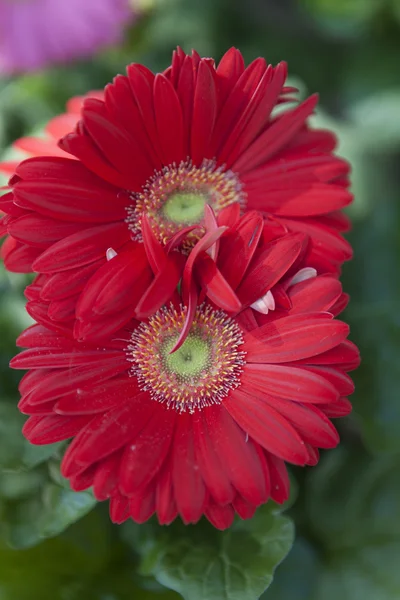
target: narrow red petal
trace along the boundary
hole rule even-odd
[[[303,465],[307,462],[308,454],[301,437],[288,421],[266,403],[238,389],[231,391],[230,395],[224,402],[224,406],[235,421],[242,427],[245,432],[265,449],[282,459],[294,464]]]
[[[172,448],[172,474],[175,499],[179,513],[185,523],[196,523],[201,517],[204,511],[207,500],[207,493],[195,452],[194,437],[192,425],[192,415],[184,413],[178,417],[176,430]]]

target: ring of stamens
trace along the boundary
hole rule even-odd
[[[239,350],[243,340],[242,333],[238,325],[224,313],[209,306],[202,306],[198,308],[189,334],[183,345],[174,353],[170,353],[184,324],[186,309],[164,308],[159,311],[146,322],[141,324],[132,335],[131,342],[127,349],[127,356],[132,365],[130,374],[137,377],[141,389],[148,391],[154,400],[164,403],[180,412],[191,412],[215,404],[219,404],[231,389],[238,387],[243,366],[245,353]]]
[[[245,201],[245,196],[240,182],[233,172],[217,166],[213,160],[205,160],[200,167],[196,167],[189,161],[167,167],[157,173],[146,183],[141,192],[132,194],[133,205],[127,207],[127,214],[126,221],[134,239],[141,242],[141,219],[144,212],[148,216],[153,230],[159,240],[164,244],[172,236],[183,228],[198,225],[196,229],[189,232],[181,249],[189,251],[204,233],[204,209],[206,204],[210,205],[216,215],[223,209],[237,201],[243,208]]]

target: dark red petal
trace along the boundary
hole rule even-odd
[[[192,58],[188,56],[185,56],[182,67],[179,74],[179,79],[177,89],[178,97],[180,101],[181,105],[183,119],[184,133],[184,146],[186,155],[189,156],[190,152],[191,128],[193,111],[194,89],[194,75],[193,71]]]
[[[301,437],[288,421],[265,402],[250,395],[250,391],[245,392],[240,389],[230,391],[230,396],[224,400],[224,406],[232,417],[243,429],[246,433],[268,451],[285,460],[294,464],[303,465],[307,462],[308,454]]]
[[[292,219],[279,217],[279,222],[286,226],[291,231],[298,231],[310,236],[313,252],[318,257],[326,261],[341,263],[352,258],[352,248],[348,241],[343,238],[337,231],[321,222],[317,218],[313,219]]]
[[[131,445],[126,447],[122,458],[120,469],[120,490],[126,495],[132,495],[140,488],[145,488],[160,470],[165,460],[171,444],[177,415],[174,410],[167,410],[163,406],[155,404],[153,414],[142,430]]]
[[[93,483],[93,492],[97,500],[102,501],[107,499],[117,491],[118,487],[118,480],[119,466],[121,459],[121,452],[116,452],[100,462],[96,470]]]
[[[20,369],[28,369],[47,368],[51,369],[58,368],[63,368],[72,369],[78,366],[95,366],[99,360],[104,360],[112,362],[126,360],[122,352],[118,350],[92,350],[80,351],[78,349],[68,352],[63,349],[60,350],[43,348],[40,349],[34,348],[22,352],[10,361],[11,368]]]
[[[156,506],[156,495],[154,486],[150,484],[150,487],[144,490],[138,492],[129,500],[130,514],[131,518],[136,522],[141,524],[145,522],[154,514]]]
[[[141,220],[141,227],[144,246],[149,263],[154,273],[157,274],[164,266],[167,258],[165,249],[156,237],[149,221],[149,219],[146,213],[143,213]]]
[[[39,248],[45,248],[64,237],[68,236],[75,233],[86,226],[75,223],[55,220],[36,214],[29,213],[12,221],[8,227],[8,232],[16,239],[23,243],[26,243]]]
[[[288,295],[292,303],[292,307],[289,314],[296,314],[308,312],[325,311],[329,311],[330,307],[334,304],[341,295],[342,291],[342,287],[339,281],[332,277],[315,277],[292,286],[288,291]]]
[[[228,231],[225,236],[222,237],[218,257],[218,267],[233,289],[236,289],[245,274],[259,242],[262,231],[263,221],[262,216],[258,213],[252,211],[247,213],[232,227]]]
[[[42,249],[32,247],[15,240],[12,236],[8,236],[5,240],[1,247],[0,255],[4,262],[6,269],[11,272],[22,273],[31,273],[33,269],[33,264],[38,256],[42,253]]]
[[[336,403],[325,405],[319,405],[320,410],[324,412],[327,417],[332,418],[338,418],[346,416],[350,414],[352,410],[352,406],[350,402],[346,397],[342,397]]]
[[[193,422],[194,442],[196,451],[196,455],[202,476],[208,488],[210,493],[216,502],[224,505],[232,502],[235,492],[225,468],[225,467],[213,445],[206,421],[202,412],[198,411],[192,416]]]
[[[178,513],[174,497],[174,492],[170,460],[167,460],[158,479],[156,491],[156,508],[158,519],[160,524],[168,525],[175,519]]]
[[[203,59],[199,66],[194,92],[191,134],[191,157],[194,164],[200,165],[204,158],[213,158],[213,153],[210,149],[210,142],[217,114],[217,97],[214,79],[209,66]]]
[[[330,318],[323,313],[312,313],[303,315],[295,315],[279,319],[265,325],[256,330],[257,338],[254,331],[245,334],[245,345],[241,348],[247,352],[246,361],[260,363],[280,363],[300,360],[309,357],[313,357],[333,348],[345,340],[349,332],[349,328],[347,324]],[[308,360],[313,365],[313,359]]]
[[[251,503],[258,506],[268,499],[269,491],[261,462],[254,443],[238,425],[226,410],[224,406],[207,407],[203,412],[213,447],[220,458],[227,474],[237,491],[247,500]]]
[[[82,292],[76,307],[77,318],[84,318],[96,315],[106,315],[122,309],[132,303],[132,312],[137,301],[152,279],[152,273],[149,267],[143,245],[132,242],[113,258],[102,265],[89,280]]]
[[[66,415],[78,415],[102,413],[115,407],[126,399],[133,398],[140,393],[137,382],[134,378],[118,378],[107,381],[101,385],[88,388],[79,388],[73,393],[62,397],[54,406],[54,412]]]
[[[133,178],[122,174],[107,161],[107,159],[99,149],[85,130],[81,122],[77,126],[77,131],[66,135],[58,143],[59,147],[66,152],[76,157],[89,170],[110,184],[115,186],[121,190],[129,189]]]
[[[36,211],[45,216],[66,221],[73,221],[87,223],[98,223],[123,220],[126,215],[126,207],[129,202],[129,198],[121,193],[120,189],[113,187],[86,169],[84,165],[77,161],[65,158],[48,158],[38,157],[23,161],[16,170],[21,179],[14,185],[15,204],[24,208]]]
[[[271,498],[280,505],[288,500],[290,492],[290,482],[285,463],[283,460],[268,452],[265,452],[265,456],[269,469],[271,481]]]
[[[210,300],[220,308],[229,313],[235,313],[240,311],[242,305],[238,297],[213,260],[207,254],[198,259],[196,267],[196,275],[203,290]]]
[[[143,122],[142,115],[136,102],[128,78],[122,75],[117,75],[114,79],[112,84],[108,84],[105,89],[104,98],[107,109],[112,116],[131,136],[135,138],[138,145],[152,163],[154,169],[161,170],[162,164],[150,140]]]
[[[337,367],[345,371],[350,371],[356,369],[360,363],[360,356],[358,348],[350,341],[346,340],[335,347],[312,357],[299,360],[296,364],[324,365]]]
[[[248,363],[245,368],[241,378],[242,384],[249,388],[266,394],[299,402],[310,403],[324,403],[333,402],[337,400],[339,396],[339,392],[329,380],[317,374],[303,368],[293,367],[284,365],[262,364],[256,364]]]
[[[292,425],[306,443],[316,447],[325,448],[335,448],[339,441],[339,436],[334,426],[322,411],[318,407],[308,404],[306,405],[286,400],[269,397],[262,401],[267,405],[275,410],[286,419],[288,423]]]
[[[254,260],[254,264],[250,267],[246,276],[237,290],[237,294],[243,305],[247,305],[251,304],[260,298],[278,282],[288,270],[302,251],[306,240],[303,236],[296,234],[289,234],[280,239],[270,243],[261,254]]]
[[[305,121],[312,113],[318,101],[317,94],[310,97],[294,109],[287,111],[273,122],[247,149],[233,166],[234,170],[241,173],[247,172],[255,168],[264,163],[285,146],[299,131],[303,126]]]
[[[338,391],[341,396],[345,396],[350,395],[354,392],[354,384],[351,378],[346,374],[342,371],[336,368],[325,367],[321,366],[304,366],[303,368],[310,372],[322,377],[331,383]]]
[[[235,498],[233,502],[233,506],[238,515],[243,519],[249,519],[253,517],[255,513],[257,507],[247,502],[242,496],[238,494]]]
[[[241,53],[235,48],[230,48],[223,56],[220,61],[216,70],[218,76],[217,80],[218,84],[218,97],[219,107],[221,107],[245,69],[245,64]]]
[[[133,443],[136,437],[144,427],[150,418],[154,408],[146,393],[142,393],[133,399],[124,399],[121,405],[95,417],[83,431],[80,443],[74,446],[74,461],[83,467],[87,466],[113,453],[129,443]]]
[[[175,162],[178,164],[186,158],[184,150],[184,141],[183,118],[181,108],[177,94],[173,86],[167,78],[161,74],[157,74],[154,81],[154,104],[156,124],[163,165],[169,165]]]
[[[132,190],[140,190],[144,183],[154,172],[154,166],[150,158],[145,153],[136,136],[129,133],[112,118],[103,101],[94,99],[87,99],[82,110],[83,123],[85,130],[96,145],[99,153],[120,175],[120,187]]]
[[[231,504],[222,506],[215,503],[210,500],[207,507],[205,511],[205,515],[206,517],[214,527],[220,530],[224,530],[228,528],[232,525],[234,518],[235,512]]]
[[[115,493],[110,500],[110,518],[113,523],[120,524],[127,520],[130,516],[129,511],[130,511],[129,504],[129,500],[125,497],[118,493]]]
[[[218,156],[223,148],[231,133],[254,93],[266,69],[266,65],[265,60],[261,58],[256,58],[244,71],[229,94],[221,110],[216,123],[211,146],[213,153]]]
[[[155,313],[159,309],[170,301],[177,286],[181,278],[184,262],[182,254],[174,252],[168,256],[163,268],[154,278],[151,284],[148,285],[146,290],[138,302],[134,313],[136,318],[140,319],[144,319]]]
[[[162,156],[155,119],[155,114],[153,94],[153,86],[155,77],[153,73],[143,66],[138,64],[132,64],[127,67],[127,73],[132,92],[140,113],[151,144],[159,157],[161,162]]]
[[[72,489],[75,491],[82,491],[87,489],[93,485],[93,480],[99,465],[95,464],[83,471],[72,476],[69,481]]]
[[[22,431],[24,435],[32,444],[43,445],[49,444],[65,440],[74,436],[93,419],[93,416],[83,416],[66,418],[60,416],[53,415],[49,416],[36,416],[30,417],[24,426]]]
[[[125,223],[118,223],[92,227],[67,237],[54,244],[42,253],[34,262],[33,269],[38,272],[52,273],[66,270],[80,266],[84,266],[105,256],[107,249],[111,247],[116,250],[129,240],[129,231]]]
[[[68,338],[71,337],[72,331],[73,321],[60,322],[54,321],[50,318],[48,314],[49,304],[44,302],[36,301],[29,301],[26,305],[26,310],[29,315],[37,322],[45,326],[46,327],[64,335]]]
[[[106,256],[85,266],[71,269],[50,275],[48,277],[41,287],[40,298],[45,301],[48,301],[60,299],[77,294],[83,289],[86,283],[90,278],[106,261]]]
[[[179,514],[180,514],[184,523],[196,523],[201,517],[204,511],[207,500],[207,493],[195,452],[194,437],[192,425],[192,416],[188,413],[183,413],[178,417],[176,430],[172,447],[172,473],[174,494]]]
[[[234,127],[222,151],[220,160],[226,163],[228,167],[232,166],[240,156],[254,140],[269,120],[272,110],[276,106],[278,98],[287,75],[287,64],[282,62],[274,69],[269,65],[259,82],[257,87],[252,95]]]
[[[103,360],[99,360],[94,364],[84,365],[68,370],[67,375],[64,369],[56,370],[49,374],[43,370],[41,385],[37,385],[31,392],[31,402],[46,402],[50,400],[57,399],[81,387],[89,386],[103,382],[108,380],[122,372],[127,371],[128,364],[125,358],[122,362],[121,357],[117,357],[114,361],[107,358]]]

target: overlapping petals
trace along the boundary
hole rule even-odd
[[[341,295],[340,284],[331,276],[322,276],[295,283],[289,289],[291,308],[284,314],[273,313],[274,319],[262,325],[257,324],[260,313],[248,307],[234,319],[243,334],[244,364],[239,383],[222,402],[191,413],[176,411],[155,400],[132,373],[126,345],[139,322],[131,322],[121,332],[98,345],[76,342],[70,337],[57,334],[40,325],[34,325],[21,335],[18,344],[27,349],[11,361],[14,368],[31,369],[21,380],[21,412],[30,415],[23,432],[32,443],[45,444],[73,438],[63,459],[62,470],[74,489],[81,490],[92,486],[98,500],[110,499],[110,515],[116,523],[130,518],[142,523],[155,513],[160,523],[169,523],[179,515],[185,523],[197,522],[203,514],[219,529],[229,527],[236,513],[242,518],[251,518],[257,506],[271,498],[280,503],[288,498],[289,486],[285,462],[299,465],[314,464],[318,461],[318,448],[333,448],[340,439],[329,418],[346,415],[351,409],[347,396],[353,392],[353,383],[346,373],[359,363],[357,348],[347,340],[348,326],[327,312],[336,305]],[[306,307],[304,300],[313,292],[313,307]]]
[[[56,151],[51,141],[47,155],[32,157],[16,166],[6,194],[0,198],[3,232],[9,233],[1,250],[8,270],[37,273],[26,290],[27,310],[37,323],[20,336],[18,344],[26,349],[11,362],[14,368],[29,370],[20,381],[20,410],[29,416],[23,433],[35,445],[71,439],[62,463],[62,472],[76,491],[92,487],[98,500],[109,499],[111,520],[119,523],[129,518],[142,523],[155,513],[162,525],[180,516],[185,523],[196,523],[204,514],[218,529],[229,527],[235,515],[250,519],[257,507],[271,498],[280,504],[288,498],[289,484],[285,463],[314,466],[318,461],[318,448],[334,448],[340,438],[330,420],[350,413],[353,384],[347,373],[359,365],[358,349],[348,340],[349,326],[335,318],[348,303],[338,278],[342,263],[351,257],[351,248],[341,235],[350,226],[341,209],[350,202],[347,163],[333,154],[336,139],[330,132],[310,129],[308,119],[316,107],[316,96],[299,103],[291,96],[296,90],[285,86],[286,64],[273,67],[258,58],[246,68],[240,53],[232,48],[218,63],[176,50],[170,68],[156,75],[141,65],[129,65],[126,76],[118,75],[103,93],[83,100],[77,122],[78,99],[71,114],[49,129],[52,136],[64,134]],[[40,147],[26,140],[22,145],[33,153]]]
[[[135,240],[143,244],[144,235],[134,236],[127,220],[127,209],[135,209],[135,198],[155,175],[183,162],[199,167],[205,160],[214,161],[215,167],[237,178],[243,209],[259,211],[272,230],[302,233],[310,238],[309,263],[320,272],[339,272],[341,263],[351,257],[351,247],[340,235],[348,228],[348,222],[339,210],[352,200],[348,189],[348,164],[332,154],[336,140],[330,132],[310,129],[306,123],[316,104],[315,96],[293,107],[292,88],[285,87],[286,67],[283,63],[274,68],[259,58],[245,68],[241,54],[235,48],[228,51],[217,67],[211,59],[201,59],[195,52],[189,57],[179,49],[174,54],[171,67],[156,76],[140,64],[129,65],[126,76],[120,75],[101,93],[84,100],[79,121],[74,132],[65,134],[56,151],[52,142],[28,139],[21,140],[19,145],[30,152],[42,151],[51,156],[29,159],[18,166],[10,182],[11,192],[1,198],[0,209],[7,215],[0,226],[12,236],[3,244],[2,253],[7,269],[20,272],[37,271],[43,282],[63,272],[68,283],[79,269],[80,293],[100,267],[105,277],[106,252],[110,248],[117,253],[126,248],[132,250]],[[68,114],[51,123],[49,130],[52,136],[64,135],[76,120],[79,101],[72,104]],[[282,104],[289,107],[275,115],[275,107]],[[110,261],[109,272],[124,260]],[[90,301],[82,302],[87,316]],[[44,298],[54,300],[44,290]]]

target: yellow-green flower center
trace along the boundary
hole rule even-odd
[[[143,213],[147,215],[153,230],[157,237],[162,243],[166,243],[169,238],[185,227],[197,225],[196,229],[188,233],[182,248],[188,250],[204,235],[204,210],[206,203],[210,206],[216,215],[228,206],[234,203],[245,204],[245,195],[239,180],[233,172],[216,166],[214,162],[207,160],[199,167],[195,167],[189,162],[182,163],[178,166],[172,165],[155,174],[153,178],[147,182],[140,193],[132,194],[132,205],[127,207],[127,216],[126,221],[132,233],[132,238],[141,241],[141,221]]]
[[[202,372],[209,366],[211,354],[211,348],[209,343],[198,335],[190,334],[181,347],[177,351],[172,354],[170,353],[176,343],[178,336],[165,340],[162,350],[162,355],[165,367],[168,371],[175,374],[182,382],[187,381],[192,381],[197,377],[201,377]]]
[[[204,214],[204,208],[207,201],[207,195],[188,192],[178,192],[171,195],[167,200],[162,208],[162,211],[166,219],[178,224],[187,225],[195,224],[201,222]]]
[[[242,333],[237,323],[222,312],[214,309],[210,306],[203,306],[198,308],[189,334],[182,346],[175,352],[171,354],[185,321],[186,309],[165,308],[160,310],[145,323],[141,324],[132,334],[131,343],[127,349],[128,360],[132,362],[131,375],[136,376],[141,388],[149,393],[152,398],[164,403],[180,412],[192,412],[210,405],[220,403],[230,390],[238,386],[244,362],[244,353],[239,349],[243,342]]]

